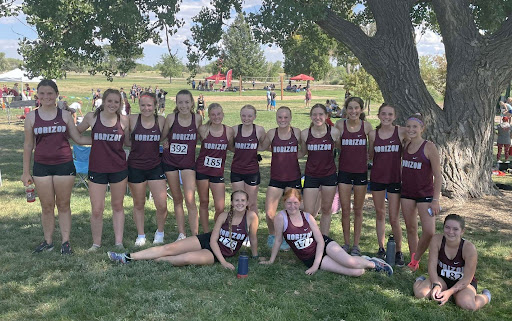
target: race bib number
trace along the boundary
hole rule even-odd
[[[442,269],[441,272],[441,276],[445,277],[451,280],[457,281],[463,278],[463,272],[455,271],[444,269]]]
[[[303,238],[305,239],[296,240],[294,243],[297,249],[304,249],[310,246],[313,242],[313,238]]]
[[[187,154],[188,150],[188,145],[186,144],[182,144],[172,143],[170,146],[170,153],[173,154],[178,154],[183,155]]]
[[[231,240],[227,237],[221,237],[219,240],[222,244],[228,248],[232,249],[230,250],[235,250],[237,246],[238,242],[235,240],[231,239]]]
[[[208,167],[217,168],[221,168],[222,166],[222,158],[215,158],[207,156],[206,155],[204,162],[204,166]]]

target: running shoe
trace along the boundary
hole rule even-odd
[[[405,265],[403,253],[401,252],[396,252],[395,257],[395,265],[399,267],[403,267]]]
[[[350,245],[346,244],[345,243],[342,247],[341,245],[342,248],[347,254],[350,253]]]
[[[67,242],[62,243],[61,248],[61,254],[64,255],[69,255],[73,254],[72,248],[71,247],[69,241],[65,241]]]
[[[418,277],[415,279],[415,282],[421,282],[427,279],[426,278],[424,275],[422,275]]]
[[[387,276],[392,276],[393,272],[393,270],[391,266],[383,260],[375,257],[371,258],[370,257],[370,261],[374,262],[375,266],[375,271],[378,272],[385,272],[389,275]]]
[[[289,251],[290,249],[290,247],[287,242],[283,239],[281,244],[280,247],[280,251]]]
[[[163,244],[164,242],[164,233],[162,232],[163,233],[158,233],[158,229],[155,233],[153,244]]]
[[[34,250],[32,253],[40,253],[44,251],[48,251],[48,252],[53,250],[54,248],[53,242],[52,244],[48,244],[45,239],[44,241],[39,244]]]
[[[118,262],[124,264],[130,263],[129,262],[125,253],[119,253],[108,251],[107,254],[110,260],[114,262]]]
[[[361,256],[361,254],[359,246],[355,245],[352,248],[351,252],[350,253],[351,256]]]
[[[94,244],[86,251],[89,252],[96,252],[101,246]]]
[[[135,246],[141,247],[139,246],[144,246],[146,242],[146,238],[144,237],[137,237],[136,241],[135,242]]]
[[[386,250],[384,248],[380,247],[377,252],[376,257],[380,259],[385,260],[386,256]]]
[[[177,239],[175,240],[178,241],[179,241],[186,238],[186,237],[183,233],[179,233],[179,235]]]
[[[275,240],[275,235],[268,235],[267,240],[267,246],[270,248],[272,248],[274,244]]]
[[[491,294],[489,290],[488,289],[484,289],[482,292],[483,295],[487,296],[489,300],[488,303],[492,302],[491,301]]]

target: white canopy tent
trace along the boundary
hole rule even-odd
[[[24,71],[18,68],[15,69],[2,74],[0,74],[0,82],[13,82],[30,83],[39,82],[44,78],[41,76],[33,78],[29,78],[26,76]]]

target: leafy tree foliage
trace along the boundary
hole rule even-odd
[[[157,66],[158,70],[159,70],[161,75],[166,78],[169,78],[170,84],[172,81],[172,77],[181,76],[185,67],[181,60],[175,55],[170,55],[166,54],[162,56],[161,61]]]
[[[31,76],[43,75],[50,78],[57,78],[62,75],[64,65],[68,60],[78,65],[88,65],[92,74],[100,72],[106,75],[110,80],[118,72],[125,73],[136,65],[134,60],[143,53],[141,44],[149,40],[159,44],[162,40],[157,31],[164,30],[171,34],[182,24],[181,20],[176,20],[175,15],[179,10],[180,0],[81,0],[24,0],[21,9],[26,15],[27,22],[36,28],[38,35],[38,39],[32,40],[25,38],[21,40],[19,52],[24,58],[26,69]],[[110,57],[115,57],[117,64],[109,65]]]
[[[443,55],[429,55],[425,56],[420,56],[420,71],[423,78],[427,87],[431,88],[444,97],[446,89],[446,80],[447,66],[446,57]]]
[[[223,47],[221,55],[224,59],[223,66],[226,70],[233,69],[233,77],[236,78],[241,75],[244,76],[261,76],[264,72],[265,57],[263,51],[260,47],[259,43],[255,41],[249,26],[245,20],[243,14],[238,14],[233,23],[222,36],[223,43]]]
[[[346,75],[344,82],[344,87],[351,92],[353,96],[358,96],[364,99],[368,104],[372,101],[382,101],[382,95],[378,85],[374,78],[362,68],[352,73]]]
[[[332,67],[330,63],[330,57],[333,50],[336,46],[335,41],[320,30],[318,26],[314,25],[310,25],[300,29],[295,34],[284,41],[282,45],[283,53],[285,57],[284,64],[284,70],[286,74],[293,76],[299,74],[306,74],[318,79],[323,79],[327,73]]]

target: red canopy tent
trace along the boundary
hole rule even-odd
[[[315,79],[312,77],[304,74],[300,74],[296,76],[290,78],[290,80],[305,81],[312,81]]]
[[[209,80],[226,80],[226,76],[222,74],[218,73],[220,74],[213,75],[206,78],[204,79]]]

